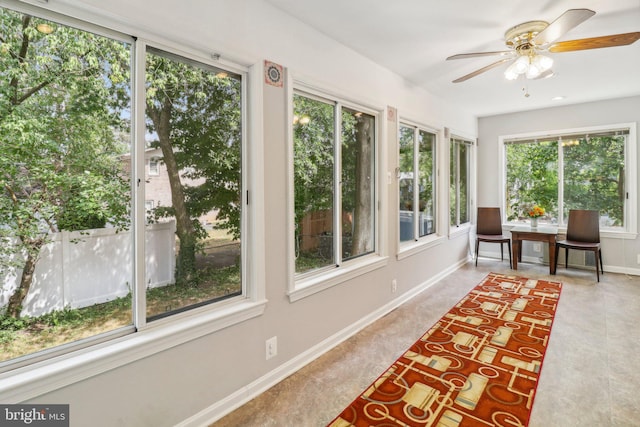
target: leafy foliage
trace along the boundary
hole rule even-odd
[[[547,215],[552,218],[557,218],[558,201],[557,148],[557,140],[532,143],[509,144],[505,146],[507,163],[506,194],[506,218],[511,221],[528,217],[527,211],[537,204],[544,207]]]
[[[420,130],[419,135],[419,158],[418,162],[419,174],[419,204],[418,209],[425,214],[429,215],[435,219],[434,211],[435,207],[435,194],[434,190],[435,178],[435,169],[434,165],[435,157],[435,149],[436,138],[435,134]],[[423,233],[429,232],[426,229]]]
[[[308,212],[332,209],[333,205],[334,141],[334,135],[335,109],[334,105],[294,94],[294,115],[297,119],[294,125],[294,145],[295,221],[297,225]]]
[[[399,185],[400,197],[400,209],[412,211],[413,207],[414,153],[414,139],[415,133],[413,128],[405,126],[401,126],[399,132],[399,163],[400,181]]]
[[[406,212],[402,213],[410,218],[410,232],[406,233],[400,232],[400,238],[404,240],[413,240],[414,218],[420,218],[423,224],[428,216],[432,222],[435,216],[433,211],[435,206],[434,199],[435,170],[434,166],[435,144],[435,134],[423,130],[401,124],[399,132],[399,163],[400,167],[399,194],[399,209]],[[420,227],[421,236],[427,234],[434,230],[436,226],[432,225],[430,229],[426,227]],[[414,182],[417,178],[417,188],[418,204],[414,206]],[[414,170],[414,164],[417,155],[418,169]],[[418,135],[417,148],[415,144],[416,130]]]
[[[27,295],[41,250],[50,240],[52,233],[64,230],[72,231],[106,227],[129,228],[130,214],[130,184],[124,156],[129,153],[130,104],[130,64],[131,48],[128,44],[5,9],[0,9],[0,238],[0,269],[19,268],[23,270],[19,287],[11,297],[6,313],[18,317],[23,298]],[[207,235],[196,218],[214,209],[223,226],[238,238],[240,231],[241,84],[237,76],[219,77],[213,69],[164,55],[149,55],[147,74],[147,109],[166,114],[166,122],[149,119],[147,125],[149,134],[166,137],[165,144],[182,176],[195,184],[182,187],[172,206],[159,209],[157,215],[184,217],[185,228],[178,225],[181,248],[178,266],[185,272],[195,269],[195,253],[199,239]],[[44,22],[55,28],[52,34],[41,34],[36,27]]]
[[[469,221],[470,216],[469,207],[469,192],[470,172],[471,162],[470,158],[471,152],[470,144],[462,140],[453,138],[450,142],[450,189],[449,193],[450,203],[450,224],[456,226]]]
[[[29,288],[41,248],[49,241],[50,233],[65,230],[79,230],[98,225],[128,227],[128,187],[117,155],[126,152],[127,142],[119,137],[128,127],[125,111],[128,106],[128,86],[129,50],[125,44],[71,28],[47,22],[56,29],[52,34],[42,34],[35,29],[43,20],[4,9],[0,9],[1,40],[0,70],[0,186],[2,193],[0,200],[0,237],[4,242],[0,251],[0,267],[16,266],[24,268],[20,285],[10,300],[7,310],[13,317],[19,313],[22,300]]]
[[[309,269],[310,263],[302,260],[317,260],[315,267],[334,263],[333,245],[336,238],[333,226],[336,213],[341,213],[342,260],[373,250],[373,204],[375,120],[371,115],[343,106],[338,117],[336,103],[311,98],[303,95],[294,94],[294,178],[296,241],[300,248],[297,260],[297,271]],[[312,219],[314,224],[306,231],[311,235],[304,235],[303,225],[304,219]],[[340,158],[339,184],[335,182],[335,160]],[[335,191],[340,191],[340,206],[334,206]],[[339,135],[334,134],[339,123]],[[330,248],[328,257],[324,248]]]
[[[606,136],[598,137],[584,137],[556,139],[508,144],[505,147],[507,161],[507,178],[506,195],[508,220],[515,220],[527,217],[527,212],[536,204],[546,208],[546,218],[555,223],[562,214],[566,220],[569,209],[599,209],[601,217],[608,217],[610,226],[623,226],[624,220],[624,137]],[[559,149],[562,151],[564,181],[559,183],[558,170]],[[563,212],[558,211],[559,186],[563,186]]]
[[[578,140],[579,144],[569,144],[564,147],[564,217],[567,218],[570,209],[594,209],[599,210],[601,217],[606,216],[612,221],[611,226],[622,226],[624,222],[624,137],[592,137]]]
[[[240,238],[241,199],[240,195],[241,179],[241,82],[237,76],[221,76],[213,69],[154,50],[147,53],[146,66],[147,96],[147,127],[149,134],[156,137],[148,145],[161,148],[168,174],[172,200],[172,206],[156,208],[155,215],[176,217],[176,226],[180,247],[177,260],[176,279],[177,283],[189,283],[197,279],[195,259],[196,252],[206,234],[198,220],[200,216],[215,209],[222,228],[228,230],[236,239]]]

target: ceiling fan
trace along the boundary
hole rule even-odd
[[[569,9],[550,24],[544,21],[530,21],[514,26],[505,32],[505,42],[509,50],[501,51],[467,53],[450,56],[447,60],[461,59],[488,56],[498,56],[503,57],[497,61],[454,80],[453,83],[463,82],[512,60],[512,62],[505,72],[505,77],[510,80],[514,80],[521,76],[531,79],[543,78],[552,75],[551,67],[553,63],[553,59],[542,54],[546,52],[555,53],[620,46],[629,45],[640,39],[640,32],[635,32],[580,39],[556,42],[560,38],[572,29],[594,15],[594,11],[587,9]]]

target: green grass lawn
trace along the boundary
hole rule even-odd
[[[0,361],[8,360],[117,329],[132,324],[131,295],[81,309],[67,309],[56,311],[37,317],[26,317],[15,319],[5,316],[0,316]],[[208,301],[214,301],[241,292],[240,268],[236,265],[222,268],[206,267],[201,270],[196,284],[179,286],[171,285],[147,290],[147,318],[176,309]]]

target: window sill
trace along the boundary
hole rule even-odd
[[[471,228],[471,224],[469,223],[465,223],[458,226],[456,227],[450,226],[449,231],[449,238],[455,238],[459,235],[466,234],[468,234]]]
[[[400,247],[397,257],[398,261],[414,255],[421,252],[438,245],[444,240],[443,236],[431,236],[412,242],[403,242]]]
[[[370,272],[383,267],[387,265],[388,258],[375,255],[361,259],[354,260],[352,264],[347,263],[340,267],[328,271],[326,270],[310,277],[301,279],[295,281],[295,289],[287,293],[291,303],[334,286]]]
[[[600,230],[600,234],[602,238],[620,239],[627,240],[635,240],[638,235],[636,232],[618,231]],[[566,233],[566,230],[563,231]]]
[[[263,315],[267,300],[255,301],[244,299],[231,304],[184,317],[178,321],[169,322],[89,347],[55,358],[19,368],[0,375],[0,393],[3,403],[19,403],[133,362],[252,318]]]

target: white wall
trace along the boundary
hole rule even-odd
[[[380,189],[388,210],[381,215],[386,236],[384,251],[390,256],[385,267],[292,303],[287,296],[287,179],[286,149],[287,139],[286,90],[264,85],[264,107],[264,187],[265,213],[258,226],[264,230],[266,296],[269,302],[263,315],[106,372],[34,398],[33,402],[71,404],[72,425],[114,426],[164,426],[173,425],[195,414],[202,414],[191,425],[203,424],[231,399],[242,399],[257,389],[255,382],[284,375],[300,364],[316,356],[330,344],[380,315],[398,298],[450,271],[467,258],[468,236],[464,232],[450,239],[445,236],[437,245],[399,260],[396,256],[397,229],[395,181]],[[439,130],[449,127],[453,133],[476,136],[476,118],[463,109],[443,102],[323,35],[311,30],[260,0],[228,0],[177,2],[170,0],[76,0],[50,1],[47,7],[140,36],[215,52],[248,66],[260,64],[267,59],[285,66],[293,78],[368,105],[382,111],[387,105],[397,108],[399,116],[418,121]],[[392,123],[380,138],[382,158],[386,160],[386,172],[394,172],[397,154]],[[265,362],[265,339],[278,336],[278,355]],[[446,173],[444,169],[441,201],[446,202]],[[395,278],[398,284],[398,293],[392,293],[390,283]]]
[[[640,96],[631,97],[557,107],[553,108],[485,117],[479,119],[478,128],[479,147],[478,152],[478,204],[488,206],[499,206],[501,201],[499,190],[499,169],[497,163],[499,148],[498,138],[502,135],[506,135],[600,126],[624,123],[640,122]],[[605,270],[635,274],[640,274],[640,267],[637,263],[637,256],[640,252],[640,241],[637,237],[629,239],[614,238],[603,236],[602,241],[603,261]],[[630,142],[637,146],[638,140]],[[637,167],[638,159],[633,159]],[[635,205],[635,211],[638,212],[639,207]]]

